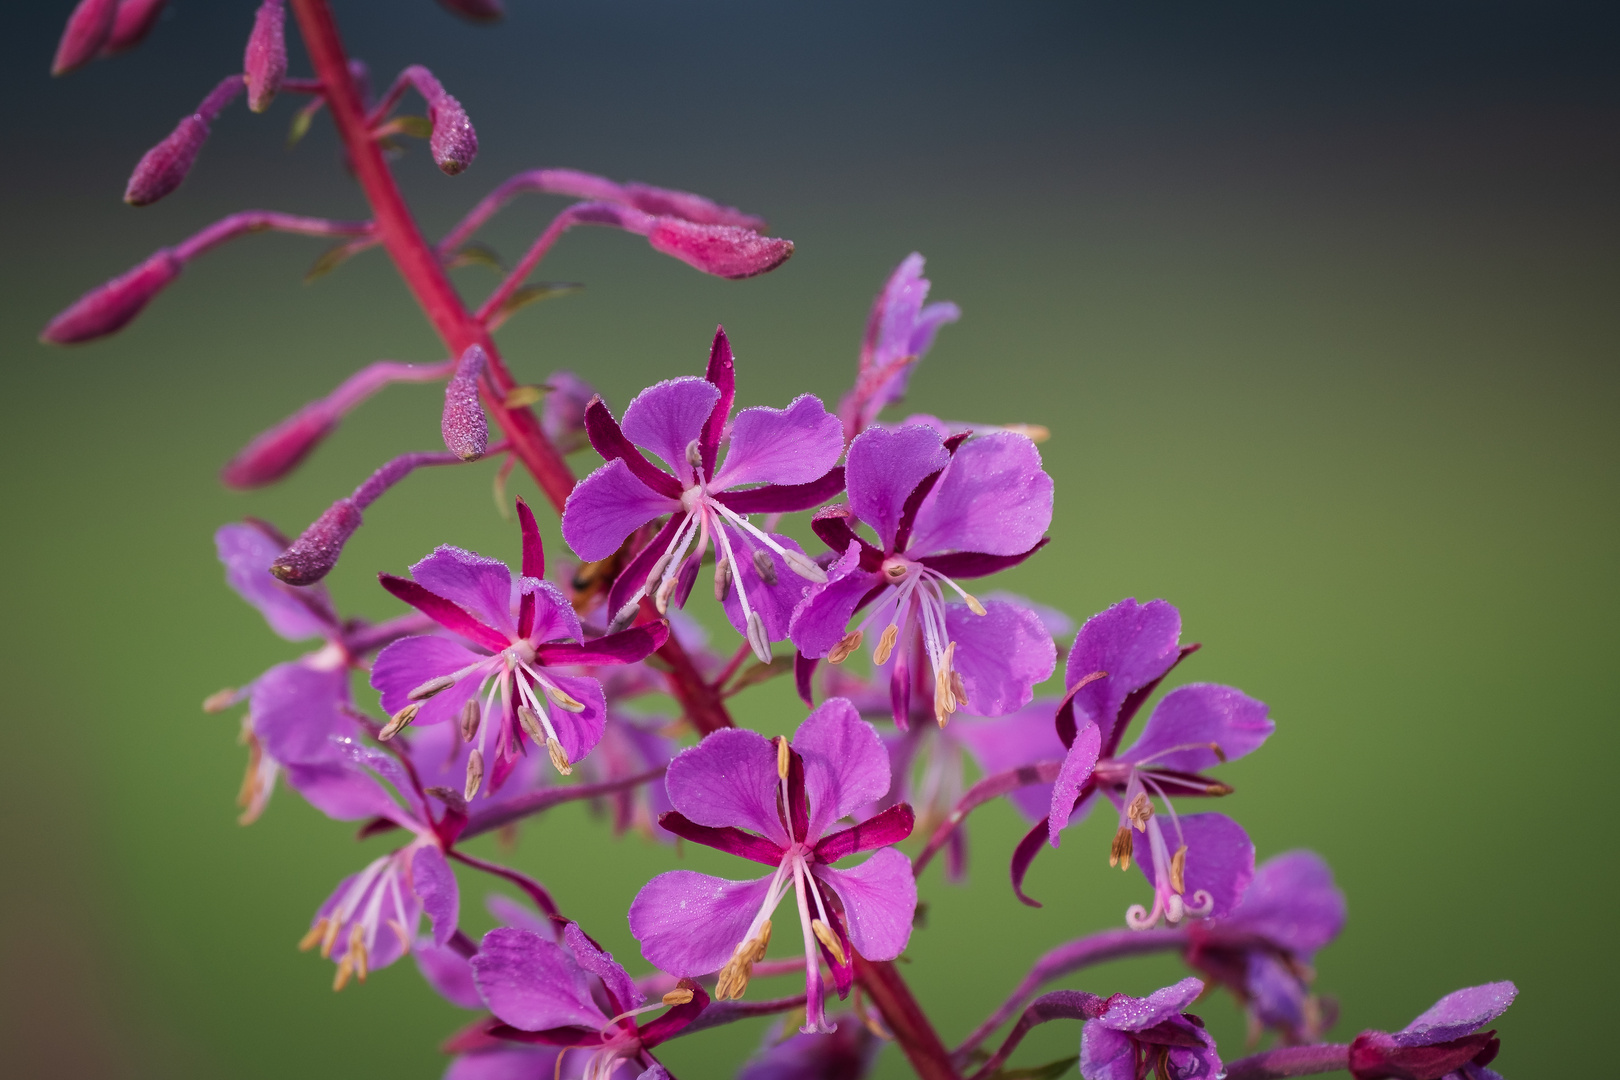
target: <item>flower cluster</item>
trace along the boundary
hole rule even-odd
[[[1346,903],[1320,856],[1295,850],[1255,866],[1255,846],[1236,819],[1186,805],[1235,793],[1218,769],[1261,748],[1276,728],[1266,704],[1229,685],[1161,685],[1193,651],[1170,602],[1124,599],[1079,624],[1037,601],[973,585],[1025,563],[1044,570],[1055,492],[1032,425],[887,418],[957,305],[931,302],[921,255],[907,256],[876,295],[852,384],[833,411],[808,393],[779,406],[739,407],[739,364],[723,327],[714,334],[702,375],[673,373],[615,411],[576,373],[518,384],[490,335],[526,303],[560,291],[527,278],[574,225],[618,227],[709,275],[740,279],[773,270],[793,252],[755,216],[697,195],[561,169],[531,170],[500,185],[432,246],[405,212],[384,149],[419,136],[439,170],[457,176],[474,163],[479,143],[467,110],[425,67],[409,66],[374,100],[362,64],[346,60],[326,0],[293,0],[314,76],[289,76],[284,0],[262,0],[248,34],[243,62],[134,167],[125,200],[143,206],[177,191],[223,111],[242,93],[259,113],[281,93],[304,95],[294,135],[327,110],[376,218],[347,224],[260,210],[231,215],[86,294],[44,328],[47,343],[81,343],[122,329],[200,253],[248,232],[272,229],[337,238],[317,270],[383,245],[444,338],[445,353],[421,364],[378,359],[251,441],[223,470],[226,484],[249,489],[287,478],[355,406],[394,381],[443,381],[442,444],[389,461],[292,539],[260,520],[223,526],[215,538],[228,583],[284,638],[318,646],[206,701],[211,713],[246,704],[240,732],[250,751],[240,820],[258,819],[279,781],[329,817],[392,842],[317,904],[299,945],[331,962],[337,990],[410,956],[432,989],[478,1015],[447,1040],[451,1078],[670,1076],[655,1052],[667,1041],[754,1016],[780,1019],[744,1078],[859,1078],[890,1040],[928,1080],[995,1076],[1034,1024],[1079,1020],[1077,1067],[1086,1080],[1294,1076],[1345,1069],[1360,1080],[1490,1080],[1499,1041],[1486,1027],[1513,1001],[1510,982],[1456,991],[1401,1031],[1324,1043],[1337,1007],[1311,990],[1314,958],[1342,929]],[[1121,924],[1051,950],[976,1031],[948,1050],[894,963],[912,942],[921,874],[943,849],[954,880],[966,873],[967,817],[1003,797],[1032,823],[1008,858],[1017,899],[1034,858],[1103,802],[1117,815],[1107,862],[1146,879]],[[469,852],[467,841],[578,799],[609,809],[614,828],[707,846],[764,867],[740,879],[675,868],[647,880],[623,910],[645,971],[635,978],[533,877]],[[379,584],[406,608],[382,624],[339,616],[323,586],[372,504],[421,466],[467,466],[494,458],[499,508],[517,520],[517,565],[446,544]],[[573,199],[475,310],[449,284],[446,267],[500,259],[470,237],[510,200],[529,192]],[[58,74],[134,45],[151,29],[162,0],[82,0],[70,18],[53,68]],[[1039,988],[1101,960],[1176,951],[1197,974],[1143,997]],[[1228,989],[1273,1048],[1228,1062],[1190,1005],[1214,985]],[[734,724],[730,697],[790,671],[804,705],[774,738]],[[463,929],[457,867],[491,876],[524,898],[490,901],[498,926],[476,940]],[[555,511],[568,556],[547,560],[539,518],[504,485],[521,464]],[[736,637],[714,648],[685,610],[702,575]],[[442,0],[468,19],[499,19],[497,0]],[[1059,694],[1037,697],[1063,645],[1067,655]],[[579,480],[564,456],[590,447],[601,461]],[[754,979],[792,976],[787,996],[762,998]],[[394,115],[408,90],[425,101],[426,117]],[[799,932],[772,935],[788,898]],[[676,717],[646,710],[660,693],[675,699]]]

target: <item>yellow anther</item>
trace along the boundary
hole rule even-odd
[[[379,741],[389,741],[413,721],[420,709],[420,704],[414,702],[407,705],[393,715],[377,736]]]
[[[533,404],[541,400],[549,387],[530,385],[519,385],[511,388],[504,396],[503,405],[506,409],[514,409]]]
[[[359,981],[365,982],[368,972],[368,958],[361,925],[357,923],[353,928],[350,935],[348,952],[344,960],[346,964],[352,957],[354,964],[354,972]]]
[[[403,953],[409,953],[412,947],[412,942],[408,929],[400,922],[390,918],[387,923],[394,931],[401,944]]]
[[[484,771],[483,750],[475,748],[470,753],[467,765],[464,798],[470,800],[476,795],[482,780]]]
[[[554,737],[548,737],[545,742],[551,762],[556,770],[562,775],[566,776],[572,773],[572,766],[560,742]]]
[[[545,744],[547,737],[546,732],[541,724],[537,714],[527,706],[521,706],[516,710],[521,727],[536,744]]]
[[[832,664],[840,664],[859,648],[864,637],[864,631],[857,629],[843,637],[829,652],[827,658],[828,662]]]
[[[970,609],[976,616],[983,616],[987,613],[983,605],[977,598],[970,594],[963,592],[963,598]]]
[[[1184,878],[1186,858],[1188,849],[1186,845],[1181,845],[1172,857],[1170,864],[1170,882],[1173,890],[1177,895],[1185,892]]]
[[[667,992],[662,997],[662,1003],[667,1006],[683,1005],[692,1001],[695,993],[690,989],[682,987],[677,988]]]
[[[238,691],[234,688],[225,688],[207,697],[202,704],[202,710],[206,713],[212,714],[224,711],[234,705],[238,699]]]
[[[790,748],[788,738],[779,735],[775,740],[777,747],[777,769],[780,779],[787,780],[789,775],[790,759]]]
[[[340,929],[339,921],[335,918],[327,918],[326,923],[326,930],[321,939],[320,954],[323,959],[329,959]]]
[[[899,633],[898,625],[891,623],[883,632],[873,654],[874,663],[880,665],[887,663],[894,649]]]
[[[1050,437],[1050,431],[1045,425],[1016,423],[1003,425],[1003,430],[1023,435],[1038,444],[1047,441]]]
[[[715,1000],[739,999],[743,996],[751,977],[753,965],[764,957],[771,933],[771,922],[767,919],[762,925],[757,936],[738,945],[731,958],[719,972],[715,993]]]
[[[547,695],[557,707],[571,713],[580,713],[584,711],[585,706],[571,695],[557,687],[548,686],[544,688]]]
[[[353,968],[350,958],[346,956],[339,964],[334,978],[333,987],[334,992],[341,991],[348,982],[353,972]]]
[[[1145,792],[1139,792],[1126,807],[1126,816],[1138,831],[1145,831],[1147,822],[1153,817],[1153,811],[1151,803]]]
[[[1134,844],[1132,832],[1130,826],[1120,826],[1115,835],[1111,845],[1109,862],[1111,867],[1118,866],[1128,871],[1130,867],[1134,848]]]
[[[300,951],[308,951],[321,941],[327,931],[328,920],[324,918],[318,920],[306,933],[297,944]]]
[[[811,923],[811,928],[817,939],[828,951],[839,965],[847,964],[847,957],[837,936],[828,925],[819,919],[814,919]]]

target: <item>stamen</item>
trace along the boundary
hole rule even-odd
[[[378,740],[384,742],[389,741],[413,721],[421,706],[417,703],[412,703],[399,710],[382,729],[377,736]]]
[[[1170,881],[1173,891],[1177,894],[1182,894],[1185,890],[1184,877],[1186,858],[1188,848],[1184,843],[1177,850],[1172,857],[1170,864]]]
[[[788,567],[801,576],[816,583],[826,582],[827,578],[825,570],[807,556],[791,549],[782,549],[781,554]]]
[[[1146,831],[1148,821],[1153,817],[1153,811],[1150,799],[1145,792],[1138,792],[1126,808],[1126,816],[1138,831]]]
[[[428,699],[454,685],[457,680],[454,675],[444,675],[427,681],[408,692],[407,696],[408,700],[414,702]]]
[[[757,573],[766,586],[773,587],[779,584],[775,564],[767,553],[756,549],[752,555],[752,560]]]
[[[858,649],[862,642],[864,635],[863,630],[857,629],[843,637],[829,652],[827,659],[830,664],[840,664]]]
[[[968,699],[960,672],[953,670],[951,674],[951,688],[953,696],[959,706],[968,704]]]
[[[368,960],[366,947],[363,938],[363,926],[358,923],[352,928],[349,941],[349,951],[345,958],[353,957],[355,975],[361,983],[366,980],[368,972]]]
[[[582,713],[586,707],[580,702],[562,689],[546,681],[542,686],[545,693],[556,706],[570,713]]]
[[[341,926],[341,919],[334,916],[326,919],[326,930],[321,939],[320,948],[320,954],[323,959],[329,959],[336,942],[337,936]]]
[[[394,931],[401,944],[403,953],[410,953],[412,946],[412,942],[408,931],[404,924],[398,920],[388,919],[388,924]]]
[[[339,964],[334,978],[333,987],[333,992],[339,992],[345,987],[353,971],[353,966],[350,958],[346,956]]]
[[[737,946],[732,957],[720,971],[717,981],[715,995],[716,1000],[740,999],[747,988],[754,964],[763,959],[770,939],[772,926],[771,921],[767,919],[761,924],[758,934]]]
[[[941,581],[948,585],[960,595],[975,615],[982,616],[986,614],[986,610],[978,599],[966,591],[952,579],[935,571],[929,571],[929,576]]]
[[[548,736],[535,712],[527,706],[520,706],[517,711],[520,723],[524,730],[537,745],[547,743]]]
[[[685,450],[685,457],[687,462],[692,468],[696,469],[700,467],[702,462],[701,448],[698,440],[693,438],[688,444]]]
[[[716,601],[723,603],[729,594],[731,585],[732,573],[730,559],[722,558],[717,561],[714,582],[714,591]]]
[[[221,712],[229,708],[241,700],[241,691],[235,688],[225,688],[207,697],[202,704],[202,709],[205,713],[212,714]]]
[[[662,997],[662,1004],[669,1006],[683,1005],[691,1002],[695,995],[691,989],[679,987],[667,992]]]
[[[790,757],[790,750],[788,738],[779,735],[775,740],[777,745],[777,771],[781,780],[786,781],[789,775]]]
[[[875,664],[880,665],[887,663],[892,653],[898,638],[899,630],[897,623],[891,623],[885,628],[873,653],[873,660]]]
[[[551,762],[560,774],[567,776],[573,771],[569,760],[560,742],[554,737],[548,737],[545,742]]]
[[[1134,852],[1133,834],[1129,825],[1121,825],[1117,831],[1111,845],[1109,863],[1111,867],[1118,866],[1125,870],[1129,870]]]
[[[781,556],[791,569],[801,576],[816,583],[824,583],[827,579],[826,572],[812,560],[805,556],[781,545],[772,537],[720,502],[710,499],[705,502],[706,506],[719,513],[722,517],[748,532],[768,548]],[[724,532],[717,522],[716,533]]]
[[[463,742],[471,742],[475,736],[481,717],[481,711],[476,697],[464,703],[459,722],[460,732]]]
[[[957,710],[957,704],[953,690],[952,681],[953,671],[951,665],[955,648],[955,642],[951,640],[947,645],[937,667],[935,678],[935,715],[940,728],[946,726],[949,716]]]
[[[1211,796],[1224,796],[1232,794],[1235,790],[1232,786],[1218,781],[1213,781],[1204,786],[1204,793]]]
[[[817,939],[832,955],[835,961],[841,966],[848,963],[846,955],[837,936],[827,924],[819,919],[812,919],[811,928]]]
[[[660,615],[667,615],[668,603],[670,597],[679,582],[679,577],[676,575],[667,577],[661,582],[654,596],[654,601],[656,609]]]
[[[326,934],[329,920],[323,917],[317,921],[301,939],[298,944],[298,949],[303,952],[307,952],[323,939]]]
[[[908,566],[901,563],[886,563],[883,568],[884,575],[892,582],[898,582],[905,578],[909,571]]]
[[[771,645],[762,620],[757,612],[749,611],[747,617],[747,639],[755,654],[761,663],[768,664],[772,662],[772,656]]]
[[[468,759],[464,792],[464,798],[470,801],[476,794],[482,781],[484,770],[484,756],[482,750],[475,747],[471,752]]]

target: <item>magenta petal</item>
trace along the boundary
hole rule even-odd
[[[1065,681],[1070,688],[1087,676],[1102,670],[1108,675],[1081,688],[1074,697],[1075,711],[1097,723],[1109,737],[1123,702],[1131,693],[1159,679],[1175,665],[1179,655],[1180,613],[1166,601],[1156,599],[1144,605],[1127,598],[1085,621],[1067,658]]]
[[[1020,708],[1032,699],[1034,686],[1049,677],[1055,668],[1056,647],[1036,613],[1010,603],[992,601],[984,604],[985,615],[975,615],[966,605],[952,604],[946,607],[947,636],[958,645],[953,662],[962,677],[967,698],[962,711],[979,716],[1000,716]]]
[[[668,623],[658,622],[633,627],[579,644],[556,644],[539,646],[536,651],[538,660],[545,665],[588,665],[595,666],[629,664],[644,659],[663,645],[671,631]]]
[[[577,614],[569,601],[558,587],[551,582],[529,577],[520,578],[518,589],[520,596],[533,596],[535,600],[534,622],[527,639],[534,644],[564,640],[582,640],[584,635]]]
[[[783,848],[752,833],[733,827],[714,827],[695,824],[678,811],[671,810],[658,816],[659,827],[675,836],[773,867],[779,866],[785,853]]]
[[[850,938],[857,952],[868,960],[891,960],[903,952],[909,940],[917,901],[916,883],[909,860],[896,848],[884,848],[853,869],[841,870],[822,865],[815,866],[811,872],[832,887],[842,901]]]
[[[1254,851],[1252,842],[1243,828],[1231,818],[1219,813],[1200,813],[1179,816],[1179,841],[1188,847],[1184,874],[1185,894],[1189,899],[1199,891],[1207,892],[1214,899],[1213,918],[1222,918],[1233,910],[1248,887],[1254,872]],[[1173,851],[1178,844],[1177,826],[1164,819],[1160,824],[1166,843]],[[1136,860],[1150,884],[1157,885],[1152,858],[1143,857]]]
[[[599,742],[606,724],[606,701],[601,685],[595,678],[584,676],[564,676],[548,670],[547,677],[584,706],[583,710],[577,713],[555,708],[549,709],[549,716],[570,762],[576,762],[584,758]]]
[[[1515,1000],[1518,988],[1509,980],[1458,990],[1442,998],[1393,1037],[1396,1044],[1404,1047],[1425,1046],[1453,1040],[1469,1034],[1500,1016]]]
[[[1346,920],[1346,901],[1325,861],[1313,852],[1300,850],[1280,854],[1259,865],[1239,904],[1219,927],[1259,937],[1306,958],[1335,939]]]
[[[351,821],[382,817],[406,828],[414,828],[414,823],[376,779],[362,772],[335,765],[295,765],[287,766],[287,782],[318,810],[334,820]]]
[[[358,724],[341,709],[348,701],[348,670],[341,668],[324,671],[296,661],[274,666],[256,680],[250,690],[250,710],[254,730],[270,757],[281,764],[312,764],[338,760],[331,737],[351,737],[358,734]]]
[[[851,508],[857,517],[876,531],[885,551],[892,551],[903,505],[917,485],[927,476],[944,468],[951,461],[938,432],[923,426],[908,426],[899,428],[870,428],[851,441],[846,468],[846,482]]]
[[[751,881],[733,881],[691,871],[677,870],[658,875],[641,888],[629,909],[630,930],[641,944],[643,956],[661,970],[679,977],[695,977],[716,971],[730,959],[769,894],[770,876]]]
[[[678,500],[658,493],[636,478],[623,459],[616,459],[604,465],[576,484],[565,505],[562,528],[564,538],[576,555],[584,561],[595,561],[611,556],[634,530],[657,517],[681,509]]]
[[[443,637],[413,636],[391,643],[380,652],[371,672],[371,686],[380,692],[382,709],[391,715],[410,704],[408,693],[433,679],[454,673],[470,665],[491,659],[472,652],[456,642]],[[459,713],[462,706],[477,690],[482,677],[489,673],[475,671],[462,678],[452,687],[422,702],[414,723],[425,725],[444,721]],[[454,701],[449,706],[442,699]]]
[[[714,493],[715,500],[740,514],[796,512],[812,508],[842,492],[845,485],[844,467],[838,466],[830,469],[820,477],[804,484],[786,485],[775,484],[752,488]]]
[[[385,573],[379,575],[379,582],[390,594],[416,608],[447,629],[495,652],[503,651],[511,642],[507,636],[479,621],[456,604],[433,593],[416,582]]]
[[[690,485],[694,478],[694,470],[685,458],[688,445],[699,438],[721,392],[716,386],[704,379],[688,376],[659,383],[642,391],[627,407],[620,423],[624,434],[635,444],[661,458],[683,485]]]
[[[291,641],[324,636],[336,630],[336,626],[320,616],[312,606],[271,574],[268,568],[281,554],[286,545],[278,543],[258,528],[245,524],[227,524],[215,533],[217,555],[225,567],[227,583],[245,600],[259,610],[275,633]]]
[[[956,452],[938,482],[920,506],[907,547],[909,553],[926,554],[956,550],[1011,556],[1026,551],[1039,541],[1051,522],[1054,484],[1042,468],[1039,452],[1028,437],[1010,432],[998,432],[967,440]]]
[[[1077,734],[1065,757],[1053,787],[1047,820],[1049,841],[1052,846],[1058,846],[1060,832],[1069,822],[1082,786],[1091,776],[1099,754],[1101,738],[1100,730],[1096,724],[1088,723]]]
[[[758,407],[741,410],[734,419],[725,459],[710,486],[718,491],[754,483],[786,485],[807,484],[823,476],[836,464],[844,449],[841,424],[815,396],[807,394],[797,398],[785,409]]]
[[[585,973],[565,949],[527,930],[500,928],[488,932],[471,964],[481,996],[498,1019],[520,1030],[537,1031],[570,1026],[597,1028],[609,1019],[593,1001]]]
[[[1274,730],[1275,724],[1267,718],[1267,705],[1231,687],[1205,683],[1184,685],[1170,692],[1156,707],[1135,744],[1120,757],[1125,760],[1180,771],[1196,772],[1245,755],[1258,748]],[[1194,749],[1167,751],[1188,744],[1200,744]],[[1219,745],[1223,757],[1203,744]]]
[[[453,949],[433,947],[427,939],[420,939],[412,951],[420,973],[432,989],[454,1005],[468,1010],[480,1010],[484,1007],[478,993],[469,960]]]
[[[874,727],[862,719],[853,703],[844,698],[831,698],[813,711],[801,724],[792,739],[792,748],[804,758],[805,786],[810,806],[807,840],[813,844],[834,823],[887,794],[891,780],[888,753]]]
[[[564,943],[571,949],[578,964],[588,973],[599,977],[615,999],[620,1011],[638,1008],[647,999],[637,988],[623,967],[616,962],[610,954],[600,949],[576,924],[571,922],[564,928]]]
[[[863,597],[883,580],[882,573],[860,569],[861,548],[858,541],[852,541],[849,547],[836,563],[828,568],[828,581],[811,586],[792,614],[789,624],[789,635],[797,648],[807,657],[822,658],[845,636],[848,625]]]
[[[773,642],[787,639],[793,613],[812,583],[789,568],[783,558],[743,531],[727,523],[721,524],[736,560],[732,585],[723,604],[728,619],[739,634],[746,636],[746,624],[739,594],[745,590],[752,610],[760,616],[768,640]],[[755,552],[761,552],[772,564],[776,583],[770,586],[761,578],[754,560]],[[803,549],[790,536],[769,534],[780,547],[803,554]]]
[[[442,1080],[579,1080],[589,1059],[588,1055],[554,1046],[533,1045],[479,1050],[458,1055],[447,1069]],[[456,10],[471,6],[468,0],[440,0],[444,5]],[[559,1055],[563,1058],[560,1070],[558,1064]]]
[[[696,745],[680,752],[670,764],[665,781],[669,796],[676,809],[695,823],[716,827],[737,826],[755,831],[785,849],[790,843],[776,811],[778,781],[777,752],[771,741],[753,730],[732,728],[713,732]]]
[[[453,546],[442,546],[410,568],[412,579],[433,593],[456,604],[489,626],[514,637],[516,629],[511,610],[512,582],[510,571],[504,563]]]
[[[434,945],[441,948],[445,946],[458,927],[459,907],[459,892],[454,874],[441,851],[437,847],[419,846],[412,853],[410,871],[412,888],[432,922]]]
[[[1080,1047],[1080,1069],[1083,1080],[1137,1080],[1135,1045],[1128,1036],[1093,1020],[1083,1024]]]
[[[967,749],[984,775],[989,776],[1040,762],[1063,761],[1068,750],[1055,733],[1054,718],[1057,702],[1050,698],[1042,698],[1011,714],[990,719],[958,718],[950,726],[949,735]],[[1048,814],[1052,788],[1051,784],[1030,784],[1008,793],[1007,799],[1031,822]]]
[[[1097,1019],[1100,1024],[1117,1031],[1128,1032],[1140,1032],[1179,1016],[1184,1008],[1193,1003],[1204,990],[1204,983],[1196,977],[1187,977],[1175,984],[1156,991],[1143,999],[1117,993],[1107,1001],[1108,1009]]]
[[[814,848],[815,858],[823,863],[831,864],[851,855],[897,844],[909,837],[915,825],[915,815],[910,805],[900,802],[855,825],[824,837]]]

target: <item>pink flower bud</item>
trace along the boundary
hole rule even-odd
[[[40,336],[42,341],[57,344],[73,344],[91,340],[116,332],[132,320],[152,298],[179,275],[183,265],[170,249],[162,249],[128,272],[90,291],[50,321]]]
[[[275,482],[294,469],[338,424],[338,415],[329,402],[323,399],[305,406],[278,424],[257,436],[222,469],[222,479],[227,486],[236,489],[256,488]]]
[[[648,235],[648,242],[654,249],[677,258],[704,272],[731,279],[747,278],[772,270],[792,255],[792,241],[766,237],[737,226],[700,224],[673,217],[660,217]]]
[[[285,10],[283,0],[264,0],[256,13],[253,27],[245,49],[243,75],[247,88],[249,108],[256,113],[266,111],[281,86],[287,70],[287,56],[285,40]]]
[[[694,223],[736,226],[758,232],[762,231],[768,223],[763,218],[743,212],[733,207],[721,205],[701,195],[632,182],[622,185],[623,194],[633,206],[649,214],[681,218]]]
[[[124,198],[127,203],[134,206],[150,205],[174,191],[186,177],[209,133],[209,124],[218,114],[244,88],[240,77],[230,76],[215,88],[192,115],[183,118],[170,135],[148,151],[137,165],[129,180]]]
[[[94,59],[111,35],[118,8],[118,0],[81,0],[68,19],[52,64],[51,74],[61,75],[78,68]]]
[[[480,400],[478,380],[486,365],[486,354],[477,344],[468,347],[447,384],[441,429],[446,448],[463,460],[469,461],[482,457],[488,448],[489,436],[487,422]]]
[[[504,8],[500,0],[439,0],[440,4],[446,9],[470,21],[481,22],[492,22],[504,17]]]
[[[290,585],[303,586],[314,584],[326,576],[335,565],[346,542],[362,523],[361,511],[353,499],[346,497],[334,503],[313,522],[269,568],[276,577]]]
[[[101,48],[99,55],[105,57],[117,54],[135,47],[149,34],[165,7],[166,0],[120,0],[110,35]]]
[[[432,125],[429,147],[436,164],[446,175],[456,175],[468,167],[477,153],[478,145],[476,133],[464,109],[457,99],[446,93],[429,102],[429,118]]]

